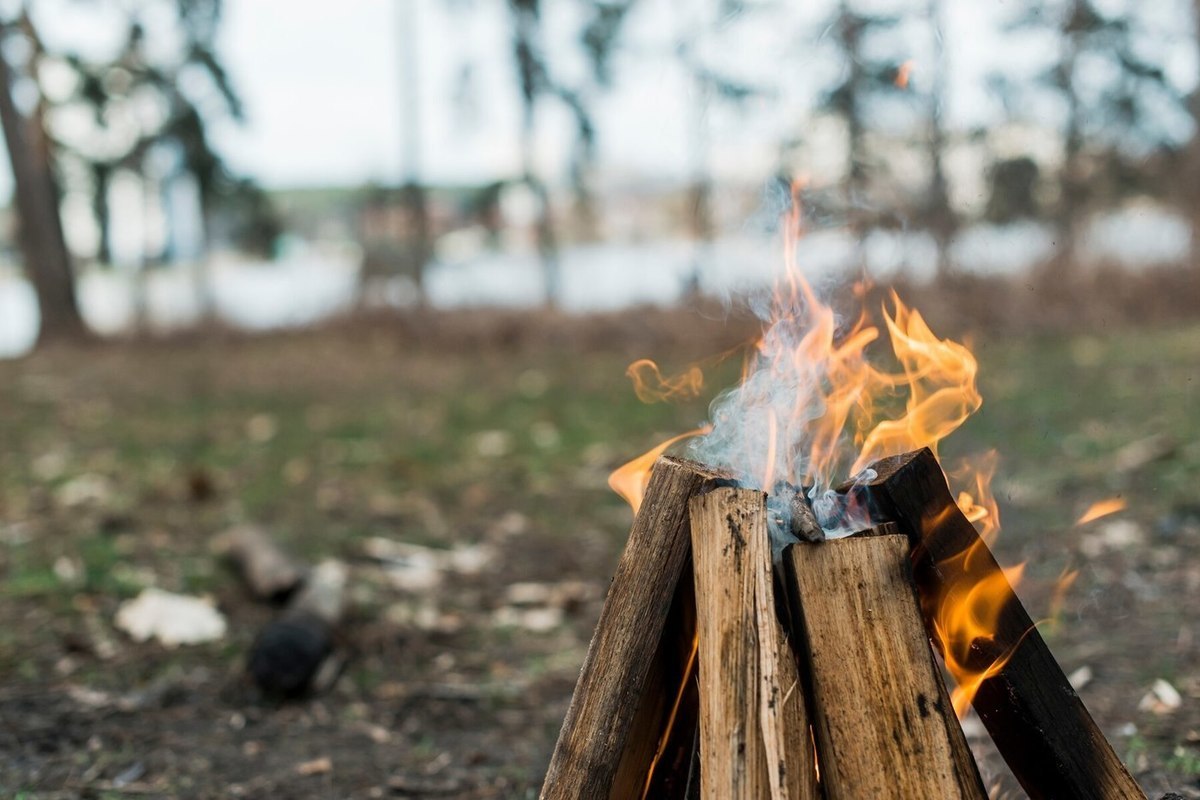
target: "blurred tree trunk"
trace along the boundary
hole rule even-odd
[[[508,0],[514,15],[514,52],[518,73],[522,102],[521,129],[520,138],[521,146],[522,180],[538,200],[537,219],[535,224],[537,247],[543,275],[546,305],[552,307],[558,304],[560,297],[559,255],[548,190],[536,172],[534,160],[535,115],[537,98],[546,86],[545,68],[539,58],[537,47],[540,7],[540,0]]]
[[[861,263],[865,261],[865,239],[868,228],[865,207],[868,179],[866,161],[866,127],[859,102],[859,95],[864,90],[868,80],[862,49],[862,41],[866,26],[863,18],[853,11],[845,0],[840,1],[838,7],[836,26],[838,39],[845,53],[848,72],[844,85],[846,89],[840,99],[847,130],[847,169],[845,185],[846,219],[854,238],[856,259]]]
[[[16,106],[13,95],[14,75],[7,59],[0,53],[0,118],[14,178],[14,199],[20,223],[19,241],[27,275],[33,284],[39,303],[41,318],[39,342],[85,338],[86,328],[78,309],[70,254],[66,246],[58,206],[58,194],[49,158],[49,142],[43,131],[35,131]],[[0,22],[0,40],[6,38],[12,25]]]
[[[1200,270],[1200,87],[1195,87],[1188,99],[1188,109],[1192,118],[1194,130],[1185,155],[1184,202],[1191,226],[1190,255],[1191,268]],[[1193,32],[1195,49],[1200,53],[1200,0],[1193,0]]]
[[[930,93],[930,124],[929,141],[930,177],[928,205],[930,227],[937,247],[937,275],[943,279],[954,269],[950,256],[950,247],[958,224],[950,203],[948,185],[944,168],[944,158],[946,147],[946,136],[944,124],[943,105],[946,95],[945,77],[948,66],[944,43],[944,0],[930,0],[928,12],[934,35],[934,63]]]
[[[106,162],[98,161],[91,164],[94,187],[92,203],[98,229],[98,241],[96,255],[97,261],[103,265],[111,265],[112,261],[111,236],[111,211],[109,201],[109,192],[111,184],[112,166]]]
[[[1060,170],[1059,195],[1054,218],[1057,238],[1055,261],[1060,275],[1076,272],[1076,248],[1079,225],[1087,195],[1087,188],[1082,159],[1084,142],[1082,128],[1083,107],[1077,90],[1075,78],[1083,31],[1081,30],[1082,18],[1087,10],[1081,0],[1073,0],[1065,20],[1061,38],[1063,50],[1062,56],[1055,68],[1055,82],[1067,105],[1067,111],[1063,141],[1063,158]]]
[[[408,176],[401,190],[401,201],[407,217],[404,235],[402,262],[399,266],[399,272],[410,274],[416,289],[418,305],[425,306],[428,302],[425,281],[425,270],[433,254],[433,246],[428,205],[428,194],[421,178],[420,64],[417,49],[419,38],[416,0],[400,0],[401,70],[402,108],[403,112],[402,127],[406,134],[404,160]]]

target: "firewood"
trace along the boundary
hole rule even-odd
[[[703,772],[700,797],[715,800],[765,797],[808,800],[819,796],[806,710],[793,654],[784,637],[775,609],[765,494],[757,491],[723,488],[695,497],[690,504],[699,652],[700,756]]]
[[[956,718],[927,638],[912,581],[907,538],[885,529],[820,543],[798,543],[785,550],[784,563],[793,613],[810,671],[813,724],[822,783],[828,800],[847,798],[968,798],[982,800],[987,796]]]
[[[542,787],[541,798],[642,797],[652,765],[664,763],[660,752],[666,718],[675,706],[695,631],[685,629],[692,587],[680,583],[690,556],[688,501],[706,482],[719,476],[709,467],[665,456],[656,463],[641,507],[609,589]]]
[[[872,509],[872,518],[896,520],[913,545],[915,579],[926,609],[926,623],[932,635],[931,605],[949,588],[992,578],[1006,589],[993,640],[983,643],[992,654],[1012,653],[996,674],[982,682],[974,698],[974,707],[1010,768],[1031,799],[1109,800],[1146,797],[1085,708],[1015,593],[1004,579],[999,565],[968,519],[958,510],[941,468],[931,451],[925,449],[875,462],[858,483],[841,488],[864,497]],[[961,569],[965,553],[970,552],[968,573]]]
[[[261,690],[271,695],[292,696],[302,694],[310,687],[328,656],[332,653],[336,629],[342,615],[347,575],[345,565],[330,559],[318,565],[310,574],[279,617],[268,624],[260,633],[251,648],[248,659],[248,671]]]
[[[254,596],[261,600],[276,601],[284,599],[294,590],[304,577],[304,569],[280,549],[276,543],[260,528],[250,525],[240,525],[223,533],[214,540],[213,549],[233,564]]]

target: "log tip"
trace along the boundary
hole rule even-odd
[[[938,464],[937,459],[929,448],[925,448],[879,459],[872,463],[857,474],[837,487],[837,491],[844,494],[855,488],[881,486],[912,465],[923,464]]]

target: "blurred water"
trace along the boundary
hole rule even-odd
[[[183,267],[152,271],[142,283],[147,325],[162,331],[193,324],[200,316],[204,294],[217,318],[238,327],[257,330],[305,325],[349,309],[358,301],[358,259],[352,249],[300,251],[278,262],[252,262],[217,256],[203,272]],[[611,310],[638,304],[670,305],[694,288],[719,296],[767,287],[780,273],[782,257],[778,242],[769,237],[747,234],[725,237],[703,247],[683,240],[626,245],[590,245],[565,249],[560,262],[560,306],[572,312]],[[430,303],[441,308],[472,306],[533,307],[544,301],[543,271],[534,254],[478,253],[468,256],[446,258],[430,267],[426,280]],[[1188,249],[1188,228],[1181,221],[1158,212],[1143,213],[1133,209],[1096,222],[1086,230],[1081,249],[1092,259],[1106,259],[1131,267],[1182,260]],[[977,272],[1016,274],[1048,256],[1053,248],[1053,234],[1042,225],[976,226],[963,231],[954,244],[955,262]],[[129,329],[136,321],[136,283],[129,272],[92,270],[79,278],[79,297],[85,320],[98,332],[110,334]],[[937,248],[924,232],[874,231],[862,243],[861,254],[871,274],[882,279],[901,271],[922,279],[933,275]],[[18,356],[33,347],[38,322],[36,299],[28,283],[12,268],[0,268],[0,357]],[[818,284],[846,273],[861,257],[853,239],[845,231],[829,230],[808,234],[797,246],[797,261],[810,280]],[[412,288],[397,280],[371,289],[369,302],[401,305],[413,302]]]

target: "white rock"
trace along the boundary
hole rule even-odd
[[[559,627],[563,621],[563,613],[561,609],[552,607],[538,608],[520,608],[512,606],[505,606],[496,610],[493,615],[493,620],[496,625],[502,627],[518,627],[536,633],[544,633]]]
[[[518,606],[543,606],[549,604],[553,593],[553,588],[550,584],[530,582],[520,582],[509,585],[505,591],[505,599],[509,605]]]
[[[168,647],[219,640],[225,635],[227,628],[226,620],[208,599],[175,594],[154,588],[144,589],[134,600],[124,602],[117,611],[114,624],[138,642],[155,638]]]
[[[1132,520],[1122,519],[1116,519],[1102,526],[1098,531],[1083,538],[1080,544],[1080,550],[1086,557],[1093,558],[1098,557],[1106,552],[1123,550],[1145,542],[1145,533],[1141,526]]]
[[[1080,690],[1090,683],[1093,677],[1093,672],[1089,666],[1085,665],[1073,671],[1067,678],[1069,683],[1076,691]]]
[[[1162,679],[1158,679],[1140,702],[1138,708],[1143,711],[1150,711],[1156,714],[1163,715],[1171,713],[1179,708],[1182,702],[1182,698],[1179,692],[1169,683]]]
[[[56,498],[61,505],[71,508],[87,504],[104,505],[112,495],[111,483],[104,476],[92,473],[87,473],[72,479],[57,489]]]

